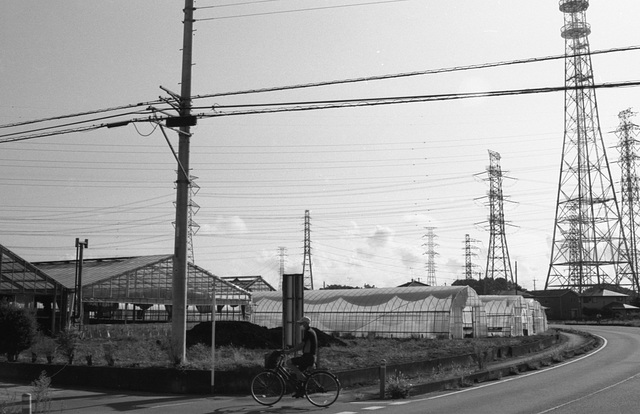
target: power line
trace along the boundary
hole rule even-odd
[[[549,55],[551,56],[537,57],[524,59],[494,62],[462,66],[458,66],[443,68],[383,75],[335,80],[293,85],[271,87],[255,89],[225,92],[202,95],[196,95],[192,99],[200,99],[239,95],[281,91],[347,84],[354,83],[369,82],[435,74],[473,70],[515,65],[533,63],[537,63],[547,61],[564,59],[566,55]],[[591,52],[591,55],[598,54],[604,54],[640,50],[640,45],[600,50]],[[581,54],[576,54],[575,57],[582,56]]]
[[[192,20],[195,22],[219,20],[236,18],[251,17],[284,14],[303,12],[325,10],[342,8],[366,6],[389,3],[395,3],[411,1],[412,0],[382,0],[384,1],[362,3],[341,5],[327,6],[309,8],[284,10],[278,11],[255,13],[237,15],[214,17],[198,19]],[[203,7],[196,7],[194,10],[217,7],[215,6],[205,6]]]

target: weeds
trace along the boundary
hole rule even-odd
[[[45,371],[42,371],[38,379],[31,383],[33,399],[35,406],[34,413],[43,413],[50,412],[52,399],[50,385],[51,387],[51,378],[47,376]]]
[[[387,380],[385,392],[388,397],[392,399],[403,399],[408,397],[412,386],[408,378],[399,371],[396,371],[393,375],[387,378]]]
[[[2,397],[0,395],[0,414],[19,414],[22,412],[17,395],[16,393],[10,393],[4,389]]]

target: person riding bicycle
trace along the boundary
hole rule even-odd
[[[293,371],[297,378],[297,388],[293,397],[299,398],[304,396],[304,391],[303,387],[305,378],[303,371],[316,364],[318,343],[317,335],[314,329],[310,327],[311,319],[305,316],[296,322],[303,328],[303,334],[302,341],[289,350],[285,350],[284,353],[292,353],[302,349],[302,355],[292,358],[287,361],[287,367]]]

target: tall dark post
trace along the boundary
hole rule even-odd
[[[193,0],[185,0],[184,15],[182,74],[179,118],[167,120],[167,126],[180,126],[178,154],[176,209],[174,255],[173,261],[172,338],[175,362],[184,361],[186,357],[186,320],[187,298],[188,256],[188,220],[190,183],[189,172],[190,138],[190,126],[195,124],[191,116],[191,82],[192,60],[193,22]]]
[[[88,248],[88,239],[81,243],[78,237],[75,241],[76,253],[76,299],[77,319],[79,327],[82,328],[83,324],[83,317],[84,311],[83,306],[82,289],[83,253],[84,248]]]

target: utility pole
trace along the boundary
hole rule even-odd
[[[181,362],[186,360],[186,320],[187,298],[188,256],[190,182],[189,172],[190,140],[191,136],[190,126],[195,124],[195,118],[191,116],[191,84],[192,60],[193,22],[194,0],[185,0],[182,60],[181,93],[179,97],[179,117],[167,120],[167,126],[179,126],[178,162],[176,188],[176,218],[172,284],[173,288],[172,311],[172,340],[174,352],[174,362]]]
[[[76,303],[77,314],[76,319],[81,330],[82,329],[83,323],[83,316],[84,310],[82,300],[83,302],[82,291],[82,282],[83,260],[83,252],[84,248],[88,248],[88,239],[81,243],[79,238],[76,238],[75,242],[76,252]]]

